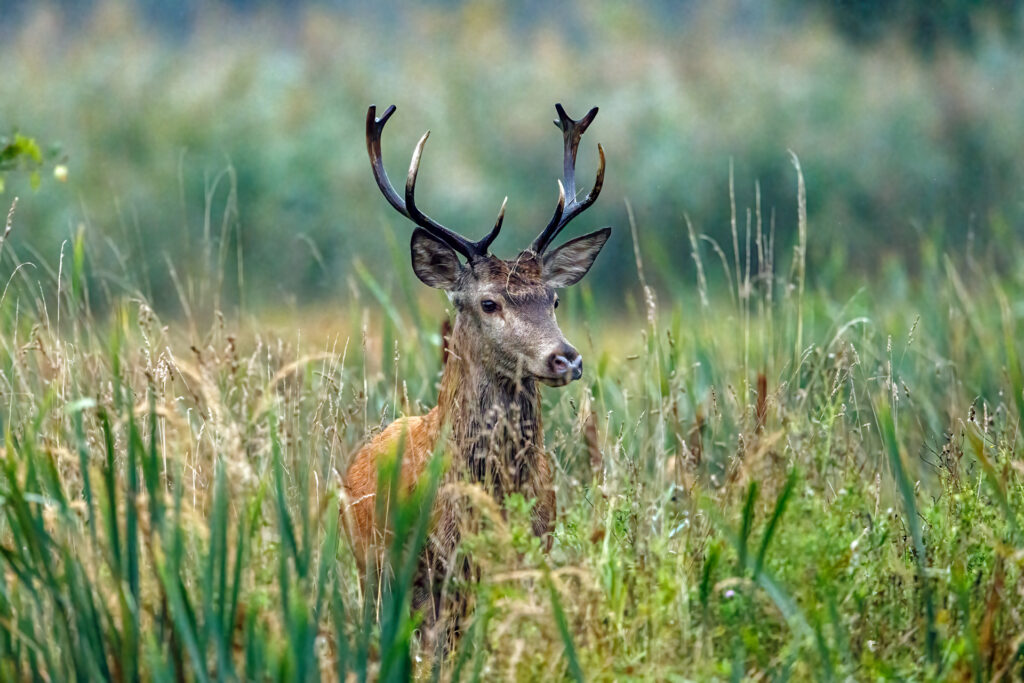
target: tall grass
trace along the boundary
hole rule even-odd
[[[338,479],[359,443],[399,413],[419,413],[433,403],[440,366],[441,303],[406,284],[399,294],[363,268],[346,301],[296,318],[211,310],[217,274],[202,297],[183,283],[192,320],[163,320],[140,290],[108,284],[117,305],[108,315],[90,309],[94,244],[81,232],[55,267],[22,253],[17,213],[0,261],[7,285],[0,304],[0,384],[4,446],[0,466],[0,667],[3,678],[152,680],[405,678],[502,679],[1009,679],[1023,673],[1022,593],[1024,471],[1019,324],[1024,274],[951,253],[903,289],[869,282],[861,292],[826,291],[773,271],[773,244],[756,221],[751,239],[734,241],[734,263],[744,264],[731,293],[705,283],[722,250],[689,225],[689,243],[702,276],[686,289],[664,290],[624,281],[643,305],[632,315],[606,315],[587,282],[566,298],[564,329],[589,360],[584,381],[544,395],[547,448],[555,455],[559,517],[550,554],[529,532],[530,501],[514,496],[495,507],[469,488],[464,504],[483,507],[480,531],[462,542],[481,571],[473,614],[461,643],[443,658],[421,648],[408,607],[411,564],[423,541],[441,460],[414,497],[385,496],[396,537],[383,570],[360,577],[341,529],[346,507]],[[658,270],[641,221],[634,221],[635,261],[645,279]],[[999,249],[1024,257],[1021,242],[1006,241]],[[406,255],[396,248],[395,272],[404,272]]]

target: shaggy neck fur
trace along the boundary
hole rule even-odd
[[[440,387],[437,427],[440,433],[447,429],[453,473],[462,470],[470,481],[479,483],[499,501],[510,492],[531,493],[532,471],[539,455],[543,453],[543,437],[540,413],[540,397],[536,381],[531,378],[515,380],[494,370],[497,365],[491,359],[473,356],[479,353],[463,326],[457,317]]]

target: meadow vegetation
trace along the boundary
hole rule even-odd
[[[0,305],[4,445],[0,478],[0,656],[4,677],[151,679],[359,678],[528,679],[1007,679],[1020,675],[1024,655],[1021,422],[1024,400],[1019,332],[1024,270],[998,271],[974,253],[946,254],[914,284],[872,283],[846,297],[806,285],[799,240],[790,272],[775,271],[777,246],[761,221],[737,225],[736,251],[720,261],[715,245],[691,231],[699,273],[688,291],[659,296],[647,285],[643,226],[634,226],[637,271],[625,286],[643,303],[640,314],[606,314],[589,286],[566,292],[562,326],[589,360],[583,381],[545,394],[547,447],[556,456],[559,517],[550,555],[529,532],[529,500],[511,499],[503,507],[467,488],[465,505],[479,509],[486,523],[463,547],[484,568],[471,623],[458,648],[445,659],[420,650],[408,608],[408,563],[421,543],[436,477],[391,511],[399,542],[390,550],[393,574],[361,584],[339,525],[340,473],[359,443],[399,413],[420,413],[433,403],[439,374],[442,303],[413,289],[402,259],[394,264],[404,287],[391,293],[368,272],[333,313],[269,320],[201,307],[195,298],[217,284],[181,280],[179,290],[190,319],[164,320],[138,290],[119,290],[109,315],[90,311],[90,244],[82,232],[53,265],[25,258],[17,247],[17,215],[1,255],[6,285]],[[730,284],[709,292],[703,284],[713,268]],[[1023,257],[1020,242],[999,246]]]
[[[5,210],[16,194],[0,243],[0,680],[701,680],[1013,680],[1024,674],[1024,252],[1021,232],[1022,50],[996,34],[979,34],[973,56],[941,49],[927,62],[889,38],[862,54],[811,18],[789,26],[786,12],[754,16],[758,29],[710,11],[687,14],[682,33],[669,35],[654,12],[624,13],[603,2],[572,4],[573,42],[543,22],[516,24],[493,3],[412,9],[399,19],[307,8],[299,14],[214,15],[179,39],[148,32],[126,3],[98,2],[74,32],[50,5],[29,13],[19,29],[1,26],[0,140]],[[444,656],[422,649],[408,607],[411,560],[423,542],[443,456],[411,499],[385,496],[396,537],[384,577],[360,577],[341,528],[346,505],[338,479],[359,445],[399,415],[423,413],[435,403],[447,300],[419,285],[408,266],[407,234],[372,187],[362,128],[367,103],[398,104],[387,167],[402,168],[423,127],[434,128],[418,195],[455,227],[490,226],[504,193],[511,195],[499,255],[527,242],[552,209],[560,148],[546,117],[555,101],[602,108],[590,135],[608,151],[608,180],[587,224],[615,226],[613,241],[584,283],[561,294],[560,327],[587,360],[582,381],[544,392],[546,446],[555,459],[559,516],[549,554],[529,531],[530,500],[495,502],[466,486],[463,499],[484,521],[461,546],[482,569],[472,616],[456,649]]]

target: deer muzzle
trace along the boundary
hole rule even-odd
[[[581,378],[583,373],[583,358],[572,346],[566,346],[551,355],[548,360],[548,367],[556,383],[565,384]]]

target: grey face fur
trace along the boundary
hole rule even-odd
[[[422,229],[414,230],[411,246],[413,270],[422,282],[433,287],[445,290],[456,308],[456,330],[473,342],[457,350],[467,362],[478,364],[498,375],[511,379],[532,378],[553,386],[562,386],[582,376],[582,357],[567,341],[558,326],[555,315],[558,298],[554,290],[574,284],[584,277],[611,233],[609,227],[570,241],[541,258],[528,249],[509,262],[489,255],[462,264],[452,249]]]

